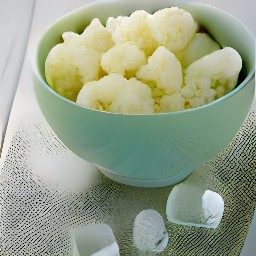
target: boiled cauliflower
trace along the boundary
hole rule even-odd
[[[140,68],[140,70],[136,73],[136,77],[140,80],[148,84],[152,89],[152,95],[155,100],[155,111],[158,112],[160,110],[170,108],[168,107],[164,107],[164,104],[167,103],[167,98],[170,99],[173,97],[168,97],[160,103],[161,98],[165,95],[170,95],[179,92],[181,88],[183,79],[182,74],[182,70],[181,65],[177,58],[176,58],[174,54],[164,47],[160,46],[153,54],[148,60],[148,63]],[[160,109],[159,109],[158,105],[161,105]]]
[[[209,103],[223,96],[235,87],[242,64],[241,58],[235,50],[229,47],[220,50],[220,45],[203,30],[198,25],[189,12],[176,7],[162,9],[151,15],[143,10],[134,11],[130,16],[111,17],[107,19],[106,26],[102,25],[99,19],[94,18],[81,34],[70,32],[63,33],[63,42],[55,46],[48,55],[45,64],[45,73],[47,82],[57,93],[86,107],[104,111],[128,114],[135,114],[169,112],[198,107]]]
[[[163,94],[171,94],[178,91],[181,87],[182,83],[182,68],[180,63],[173,53],[161,45],[153,54],[148,60],[148,63],[140,68],[136,75],[137,78],[145,82],[149,82],[149,83],[163,92]]]
[[[158,46],[156,41],[153,36],[150,24],[151,15],[143,10],[139,10],[132,13],[129,17],[125,16],[119,16],[116,18],[110,17],[107,21],[106,27],[112,34],[115,43],[130,42],[134,43],[141,49],[149,56],[153,53]]]
[[[129,78],[135,76],[135,75],[137,71],[142,65],[146,64],[147,59],[146,58],[145,53],[141,50],[135,45],[129,42],[124,42],[126,43],[121,43],[116,45],[108,51],[107,52],[103,54],[101,61],[101,66],[105,72],[110,73],[116,73],[121,74],[126,77]]]
[[[149,114],[154,112],[154,101],[151,96],[151,92],[150,88],[146,85],[139,81],[134,78],[127,80],[123,76],[119,74],[112,73],[97,81],[90,82],[84,85],[82,89],[79,93],[76,101],[79,105],[98,110],[107,111],[115,113],[132,114],[140,114],[144,113]]]
[[[191,40],[196,32],[198,28],[197,24],[194,20],[191,14],[182,9],[175,7],[170,8],[166,8],[158,11],[154,13],[152,18],[150,21],[151,29],[153,36],[159,45],[164,46],[168,49],[173,52],[177,52],[185,48]]]
[[[201,106],[211,102],[217,98],[219,98],[233,89],[236,85],[239,73],[242,67],[242,60],[240,56],[237,51],[229,47],[228,47],[215,51],[210,54],[205,56],[194,62],[185,70],[185,85],[182,89],[182,94],[187,100],[190,107],[193,108]]]
[[[96,51],[92,49],[88,49],[81,44],[80,38],[71,34],[64,34],[64,42],[55,46],[50,52],[47,57],[45,64],[45,73],[47,82],[56,92],[65,97],[73,101],[75,101],[78,93],[82,87],[85,82],[91,81],[99,79],[101,70],[100,65],[101,55]]]
[[[107,51],[114,46],[114,41],[110,32],[103,26],[98,18],[94,18],[91,22],[89,26],[87,26],[83,33],[80,36],[81,39],[86,47],[90,49],[90,48],[95,50],[101,53],[103,53]]]
[[[164,95],[160,100],[159,107],[160,105],[160,112],[169,112],[180,111],[185,109],[185,100],[183,96],[182,96],[180,92],[178,92],[171,95]]]
[[[215,41],[206,33],[201,33],[201,32],[195,34],[190,42],[185,49],[175,54],[181,63],[183,68],[186,68],[191,64],[202,57],[220,49],[219,43],[218,45],[216,41]]]
[[[45,69],[46,79],[49,85],[59,94],[75,102],[78,93],[84,84],[89,81],[97,80],[102,76],[102,72],[100,64],[102,54],[114,45],[111,33],[101,24],[99,20],[94,18],[81,35],[79,35],[73,32],[65,32],[62,36],[64,42],[55,46],[48,55],[45,64]]]

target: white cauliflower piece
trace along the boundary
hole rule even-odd
[[[62,35],[63,40],[66,42],[69,40],[72,40],[74,38],[79,38],[79,34],[76,33],[71,31],[66,31],[68,32],[64,32]]]
[[[78,93],[82,87],[84,83],[90,81],[99,79],[101,69],[100,64],[101,55],[94,50],[84,47],[79,37],[74,33],[69,32],[63,34],[64,42],[59,44],[52,48],[47,57],[45,63],[45,73],[47,82],[56,92],[65,97],[71,100],[75,101]]]
[[[159,45],[164,46],[170,50],[170,51],[175,52],[179,51],[185,48],[193,37],[198,27],[191,14],[182,9],[175,7],[167,8],[158,11],[153,14],[150,23],[152,32],[155,39]]]
[[[194,95],[187,103],[188,103],[187,108],[194,108],[202,106],[207,104],[215,100],[216,96],[216,91],[213,89],[209,89],[205,88],[207,89],[200,89],[196,91]]]
[[[185,100],[183,96],[179,93],[174,93],[176,94],[168,95],[164,95],[160,100],[160,108],[161,112],[169,112],[180,111],[185,109]]]
[[[121,28],[125,26],[123,25],[129,21],[129,17],[127,16],[119,16],[117,17],[109,17],[107,20],[106,24],[106,28],[112,35],[112,37],[114,41],[116,44],[124,42],[127,42],[126,38],[122,35],[123,33]]]
[[[117,43],[127,42],[131,42],[137,45],[141,49],[149,56],[153,53],[158,46],[157,43],[152,34],[150,23],[151,15],[143,10],[139,10],[132,13],[129,17],[125,16],[119,16],[116,18],[110,17],[107,21],[106,27],[112,34],[113,39]]]
[[[180,110],[181,108],[179,103],[174,107],[174,103],[170,103],[169,100],[172,99],[177,103],[176,96],[170,97],[166,97],[161,101],[162,97],[165,95],[169,95],[174,94],[179,92],[181,88],[183,80],[182,72],[182,68],[180,63],[173,53],[171,52],[163,46],[160,46],[153,54],[148,60],[148,64],[142,66],[136,74],[136,77],[146,83],[151,87],[152,91],[152,97],[154,98],[155,104],[154,108],[156,113],[161,112],[166,112],[167,109]]]
[[[129,42],[125,42],[127,43],[121,43],[116,45],[105,53],[103,55],[101,61],[101,66],[105,72],[110,73],[118,73],[128,78],[135,76],[135,75],[137,71],[142,65],[146,64],[147,61],[145,53],[141,50],[135,45]]]
[[[151,91],[149,87],[141,82],[132,77],[129,81],[122,76],[123,75],[112,73],[97,81],[90,82],[85,84],[79,93],[76,101],[79,105],[94,109],[116,113],[131,114],[148,114],[154,112],[154,101],[151,96]]]
[[[176,56],[180,61],[183,67],[186,68],[195,61],[206,55],[207,55],[215,51],[220,49],[220,48],[219,44],[215,41],[206,33],[196,33],[193,37],[189,44],[186,48],[179,52],[175,54]]]
[[[93,49],[101,53],[103,53],[107,51],[114,46],[114,41],[110,32],[103,26],[98,18],[94,18],[89,25],[85,28],[84,32],[80,35],[80,37],[84,44],[87,48]]]
[[[185,70],[185,85],[182,89],[181,92],[184,97],[187,98],[189,104],[192,108],[201,106],[211,102],[217,98],[221,97],[230,91],[234,88],[237,82],[238,76],[241,70],[242,66],[242,60],[238,52],[232,48],[228,47],[216,51],[210,54],[205,56],[194,62]]]
[[[148,83],[154,90],[155,86],[157,89],[157,93],[160,95],[168,94],[172,94],[180,90],[182,83],[183,78],[182,75],[182,69],[181,65],[179,61],[174,54],[164,47],[160,46],[153,54],[148,60],[148,64],[142,66],[136,74],[136,77],[144,82]]]

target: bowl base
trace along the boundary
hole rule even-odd
[[[137,187],[153,188],[170,186],[179,183],[189,176],[192,172],[185,172],[175,176],[176,177],[171,177],[163,179],[141,179],[131,178],[119,175],[107,169],[97,165],[96,166],[103,175],[116,182],[126,185]]]

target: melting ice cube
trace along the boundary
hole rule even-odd
[[[162,252],[166,247],[168,243],[168,234],[162,217],[157,211],[150,209],[146,210],[142,210],[136,217],[134,222],[133,235],[133,240],[135,245],[140,251],[149,252]]]
[[[89,225],[78,227],[71,231],[72,251],[72,256],[119,256],[119,248],[112,230],[108,225],[104,224],[89,224]]]
[[[217,228],[222,218],[224,210],[224,202],[221,196],[217,193],[209,190],[205,190],[202,188],[188,184],[181,183],[173,188],[168,198],[167,203],[166,209],[167,219],[171,222],[178,224],[189,226],[203,227],[208,228]]]

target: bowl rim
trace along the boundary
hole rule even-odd
[[[93,109],[80,105],[75,102],[68,99],[54,91],[48,84],[41,74],[39,67],[39,59],[38,61],[39,51],[40,47],[46,33],[64,19],[77,13],[77,12],[81,12],[90,7],[95,6],[101,6],[101,4],[113,4],[118,2],[124,4],[124,2],[117,0],[100,0],[96,2],[91,2],[75,9],[59,17],[49,24],[46,28],[42,35],[36,43],[33,59],[31,63],[31,69],[34,75],[40,83],[48,92],[56,97],[60,100],[76,108],[94,112],[98,112],[103,113],[110,115],[131,116],[131,117],[138,116],[154,116],[177,115],[197,112],[200,110],[207,109],[217,105],[220,103],[225,101],[233,96],[240,91],[249,83],[251,79],[255,78],[255,67],[247,74],[243,81],[239,84],[232,90],[223,96],[209,103],[199,107],[188,109],[171,112],[166,112],[146,114],[132,114],[116,113]],[[236,17],[229,13],[221,9],[214,6],[203,3],[196,2],[176,1],[174,0],[169,2],[170,6],[177,6],[181,9],[183,5],[192,6],[204,6],[208,8],[219,12],[229,16],[233,19],[237,21],[247,32],[250,37],[255,40],[253,35],[246,25],[242,22]],[[136,0],[129,0],[132,1],[136,2]]]

